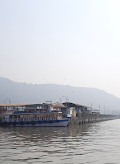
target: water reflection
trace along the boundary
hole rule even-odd
[[[0,162],[5,164],[12,163],[12,164],[17,163],[56,163],[85,163],[85,164],[89,163],[94,164],[94,163],[98,164],[109,163],[111,162],[116,163],[120,160],[119,156],[120,148],[119,137],[120,139],[120,128],[119,126],[120,120],[114,120],[112,121],[108,121],[99,123],[91,124],[87,124],[82,126],[60,127],[34,127],[36,128],[30,127],[18,127],[0,128]]]
[[[69,127],[8,127],[0,128],[0,133],[4,133],[2,135],[3,139],[5,137],[16,140],[21,140],[26,141],[24,140],[31,142],[38,142],[40,140],[46,141],[50,141],[54,138],[65,137],[77,137],[79,135],[86,135],[88,131],[89,127],[93,126],[87,124],[83,126],[76,125]]]

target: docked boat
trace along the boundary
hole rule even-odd
[[[3,126],[19,126],[17,127],[24,126],[59,126],[64,127],[68,125],[68,118],[63,118],[62,114],[63,113],[52,109],[52,106],[49,104],[32,104],[14,105],[10,104],[8,105],[0,105],[0,125]]]

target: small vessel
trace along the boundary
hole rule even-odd
[[[10,104],[8,105],[0,105],[0,125],[3,126],[19,126],[17,127],[26,126],[48,126],[59,126],[64,127],[68,125],[68,118],[63,118],[62,114],[63,113],[52,109],[52,105],[50,104],[28,104],[14,105]]]

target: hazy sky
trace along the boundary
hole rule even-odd
[[[90,87],[102,89],[119,97],[120,97],[120,0],[0,0],[0,76],[10,78],[11,80],[32,83],[47,83],[62,84],[83,87]]]

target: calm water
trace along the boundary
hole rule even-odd
[[[62,164],[62,163],[67,164],[74,164],[72,163],[79,164],[120,164],[120,119],[116,120],[109,121],[96,123],[82,126],[77,126],[72,127],[46,128],[39,127],[33,128],[30,127],[26,128],[25,127],[21,128],[0,128],[0,163],[7,164],[29,164],[33,163],[34,164],[39,163],[39,164],[43,163]]]

